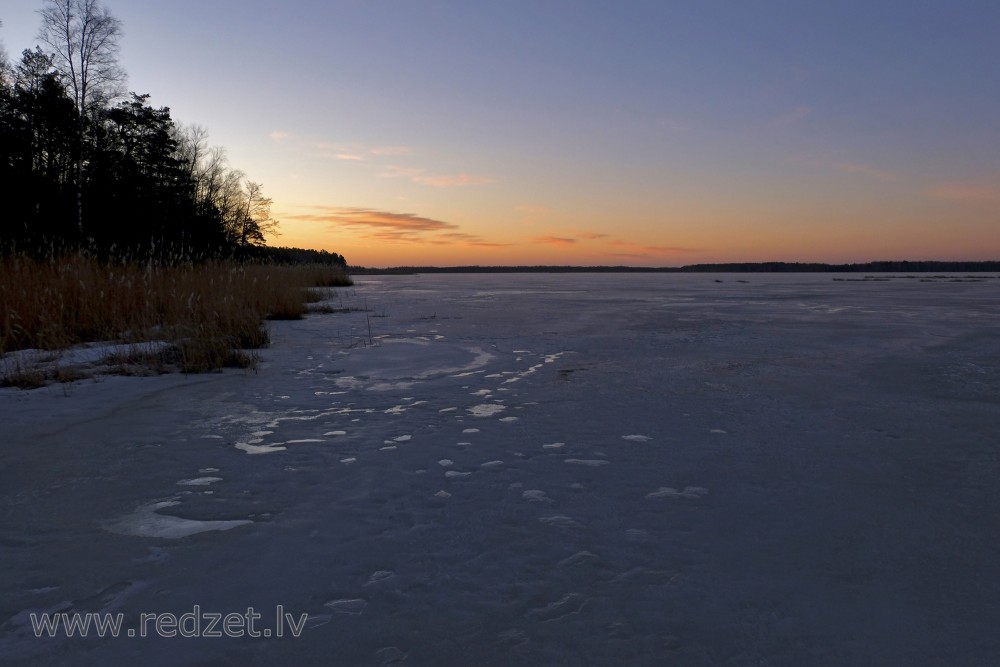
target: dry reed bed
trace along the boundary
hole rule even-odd
[[[113,341],[141,351],[143,341],[168,341],[170,345],[149,358],[121,360],[157,366],[159,370],[207,371],[227,366],[252,367],[257,357],[248,351],[268,344],[268,335],[262,319],[299,319],[306,310],[305,302],[316,299],[310,288],[351,284],[349,278],[335,267],[319,265],[283,266],[211,262],[178,266],[153,263],[106,263],[81,254],[41,261],[17,256],[0,258],[0,356],[23,349],[62,350],[84,342]]]

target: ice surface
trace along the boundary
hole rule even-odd
[[[524,490],[521,496],[529,501],[551,503],[555,501],[548,497],[544,491],[538,490]]]
[[[157,510],[178,505],[178,501],[157,501],[140,506],[133,513],[106,524],[106,528],[113,532],[136,536],[172,539],[179,539],[200,533],[211,531],[226,531],[236,527],[252,523],[250,520],[230,520],[226,521],[210,520],[203,521],[183,518],[161,513]]]
[[[467,411],[475,417],[489,417],[505,410],[505,406],[493,403],[495,404],[480,404],[469,407]]]
[[[597,467],[609,464],[609,460],[597,459],[582,459],[570,458],[563,461],[566,463],[586,466],[591,467]]]
[[[261,445],[242,442],[237,442],[234,447],[252,455],[256,455],[272,453],[283,451],[287,449],[286,447],[279,445]]]
[[[353,615],[361,615],[364,611],[368,604],[367,600],[354,598],[356,599],[341,599],[335,600],[325,603],[325,606],[339,613]]]
[[[207,486],[219,481],[222,481],[222,478],[216,477],[202,477],[198,478],[186,479],[177,482],[178,485],[189,486]]]
[[[700,498],[707,494],[707,490],[703,487],[689,486],[680,491],[671,487],[660,487],[657,491],[646,494],[646,498],[658,498],[662,497],[673,498],[691,498],[695,499]]]
[[[271,665],[714,665],[993,664],[1000,648],[996,635],[1000,497],[996,436],[1000,431],[1000,282],[834,281],[832,275],[751,275],[716,283],[711,275],[534,275],[371,276],[332,299],[363,309],[269,324],[272,342],[256,372],[102,378],[32,391],[0,390],[0,611],[0,662],[15,664]],[[143,612],[184,613],[197,603],[207,611],[309,614],[302,637],[260,639],[35,640],[26,619],[32,610],[119,610],[131,620]]]

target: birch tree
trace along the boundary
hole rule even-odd
[[[47,0],[39,13],[43,21],[37,38],[53,49],[53,62],[74,102],[78,117],[78,150],[75,179],[77,226],[79,234],[83,236],[82,176],[84,142],[87,118],[90,111],[118,95],[124,80],[124,73],[118,63],[119,41],[122,34],[121,23],[97,0]]]

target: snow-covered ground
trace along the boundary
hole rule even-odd
[[[6,664],[157,665],[988,665],[1000,657],[1000,464],[1000,281],[833,280],[858,275],[516,275],[364,276],[332,298],[333,305],[369,309],[270,324],[273,342],[257,371],[192,376],[108,377],[34,390],[0,390],[0,661]],[[259,638],[158,637],[154,621],[193,612],[256,614]],[[35,637],[31,618],[42,613],[121,613],[125,623],[118,638]],[[139,638],[141,614],[158,614]]]

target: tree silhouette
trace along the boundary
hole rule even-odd
[[[83,236],[83,146],[89,112],[117,96],[125,75],[118,63],[119,39],[122,33],[120,22],[97,0],[47,0],[39,13],[43,21],[38,37],[54,50],[53,63],[71,94],[78,116],[78,141],[80,148],[76,163],[75,183],[78,233]]]
[[[45,254],[82,244],[104,256],[153,258],[166,261],[230,257],[260,261],[318,261],[346,265],[342,255],[286,248],[277,250],[266,247],[267,236],[277,235],[278,222],[271,217],[271,199],[265,196],[261,185],[229,165],[223,147],[209,147],[207,131],[199,125],[180,127],[172,120],[169,107],[149,105],[150,95],[133,93],[124,98],[118,91],[124,75],[116,63],[121,25],[97,0],[44,0],[40,36],[45,46],[24,51],[16,64],[0,58],[0,182],[9,195],[0,219],[0,253],[14,249]]]

